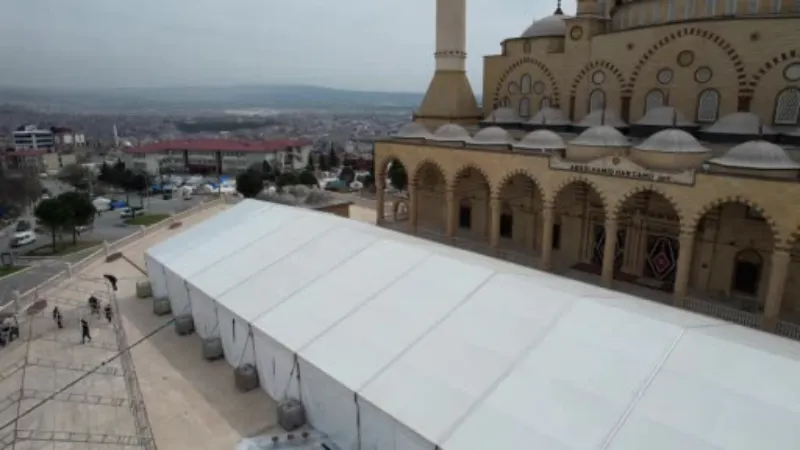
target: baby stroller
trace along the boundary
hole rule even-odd
[[[3,312],[0,315],[0,347],[4,347],[20,337],[19,325],[16,317],[13,313]]]

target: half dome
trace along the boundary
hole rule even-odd
[[[776,144],[761,140],[750,141],[734,146],[727,152],[723,156],[709,160],[709,163],[724,167],[744,169],[771,170],[800,170],[800,164],[789,156],[785,150]]]
[[[657,132],[635,147],[636,150],[651,152],[683,154],[690,154],[707,153],[711,150],[701,145],[690,133],[677,129],[668,129]]]
[[[622,133],[612,126],[603,125],[590,128],[568,143],[572,145],[598,147],[628,147],[630,144],[629,140]]]
[[[565,116],[562,110],[555,108],[546,107],[548,108],[543,108],[538,112],[529,120],[526,123],[530,125],[547,126],[567,126],[572,124]]]
[[[591,112],[580,121],[577,125],[578,127],[587,128],[605,126],[617,128],[625,128],[629,125],[619,117],[617,113],[610,109],[606,109],[604,110],[596,110]]]
[[[424,126],[419,123],[414,122],[410,122],[399,129],[392,137],[404,139],[427,139],[431,137],[430,133]]]
[[[431,137],[428,138],[431,140],[445,142],[462,142],[470,140],[470,133],[464,128],[455,124],[446,124],[439,127]]]
[[[702,132],[710,134],[725,135],[741,135],[752,136],[775,135],[776,133],[773,129],[763,124],[760,118],[751,112],[736,112],[722,117],[715,123],[704,128]]]
[[[565,149],[565,144],[560,135],[552,131],[543,129],[541,130],[537,130],[527,134],[518,143],[514,145],[514,148],[537,150],[561,150]]]
[[[566,31],[566,24],[565,19],[569,17],[557,10],[556,14],[551,15],[535,21],[522,33],[521,38],[554,37],[565,37]]]
[[[507,131],[499,127],[492,126],[491,127],[484,128],[479,131],[470,139],[467,142],[474,145],[485,145],[506,146],[514,144],[515,141]]]
[[[483,121],[487,123],[508,124],[518,123],[522,121],[517,115],[515,111],[511,108],[505,107],[501,107],[491,112]]]
[[[688,119],[679,111],[675,108],[670,106],[663,106],[650,109],[642,118],[635,122],[635,125],[678,128],[681,127],[693,127],[697,125]]]

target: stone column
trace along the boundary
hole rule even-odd
[[[382,225],[385,220],[385,187],[383,182],[378,181],[376,184],[376,221],[376,225]]]
[[[542,269],[548,271],[552,270],[553,233],[553,230],[555,222],[555,217],[554,204],[546,201],[543,205],[543,219],[542,242]]]
[[[455,190],[453,186],[447,186],[445,194],[446,224],[446,237],[451,239],[455,237],[457,225],[457,208]]]
[[[791,257],[789,249],[781,247],[776,247],[772,254],[769,281],[762,320],[762,328],[772,331],[776,327],[779,317],[780,310],[785,288]]]
[[[674,287],[674,305],[680,307],[683,305],[688,289],[689,280],[692,266],[694,245],[695,237],[694,230],[682,230],[679,239],[679,250]]]
[[[408,186],[409,201],[408,205],[409,227],[409,231],[412,235],[417,233],[418,209],[418,197],[417,186],[416,182],[410,182]]]
[[[499,197],[492,195],[489,202],[490,210],[490,218],[489,237],[490,247],[494,249],[498,248],[499,244],[500,234],[501,201]]]
[[[611,288],[613,284],[614,267],[616,251],[618,223],[616,216],[606,218],[604,232],[605,236],[603,253],[602,274],[602,282],[605,287]]]

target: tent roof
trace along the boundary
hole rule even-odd
[[[796,449],[800,431],[800,346],[795,342],[681,310],[324,213],[272,204],[269,213],[244,216],[257,223],[263,234],[226,258],[203,258],[214,265],[190,275],[187,281],[251,324],[255,331],[266,334],[442,449],[527,448],[569,449],[606,448],[614,450],[665,449],[697,450],[758,448],[766,441],[772,449]],[[221,248],[238,237],[232,227],[208,238],[207,249]],[[234,208],[221,214],[243,219]]]

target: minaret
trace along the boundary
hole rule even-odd
[[[436,0],[436,69],[427,91],[415,116],[415,120],[432,129],[447,123],[455,123],[465,125],[475,124],[483,118],[466,74],[465,64],[466,60],[466,0]]]

